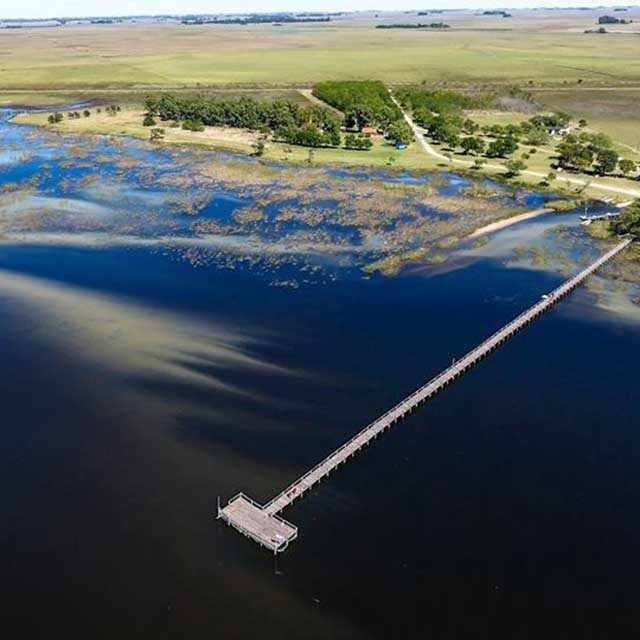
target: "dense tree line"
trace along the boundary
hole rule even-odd
[[[206,126],[225,126],[260,131],[266,133],[273,133],[275,139],[293,144],[315,147],[326,146],[339,146],[341,142],[340,130],[342,125],[342,117],[326,108],[315,106],[302,107],[289,100],[259,101],[250,97],[243,97],[235,99],[214,99],[204,95],[187,95],[161,94],[147,97],[145,101],[146,114],[145,119],[150,123],[156,116],[165,121],[183,122],[183,128],[197,131]]]
[[[606,15],[599,17],[598,24],[631,24],[634,20],[627,20],[622,18],[618,18],[614,16]]]
[[[391,99],[388,91],[381,81],[328,81],[316,84],[313,89],[313,94],[317,97],[340,111],[344,114],[346,128],[352,130],[359,130],[365,127],[373,126],[386,130],[390,124],[398,120],[402,119],[402,115]]]
[[[223,25],[234,24],[244,25],[257,24],[284,23],[324,23],[332,21],[329,15],[316,17],[287,14],[277,14],[257,14],[245,17],[216,18],[196,17],[190,17],[184,18],[181,22],[186,25],[202,25],[219,24]]]
[[[376,25],[376,29],[449,29],[451,26],[443,22],[435,22],[431,23],[402,23],[382,24]]]
[[[455,114],[463,110],[486,107],[493,100],[493,96],[472,96],[459,92],[447,90],[429,90],[411,87],[395,90],[395,95],[404,108],[411,110],[415,115],[419,112],[429,112],[441,115]]]

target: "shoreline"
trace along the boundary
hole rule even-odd
[[[245,131],[246,138],[226,139],[210,135],[194,138],[192,134],[183,137],[183,133],[180,129],[175,138],[161,140],[158,146],[173,147],[189,147],[236,154],[255,158],[259,161],[276,162],[294,167],[309,166],[303,152],[309,148],[295,149],[296,153],[287,157],[280,157],[281,143],[270,143],[264,156],[258,158],[253,151],[251,142],[252,136]],[[364,155],[346,161],[342,158],[322,158],[325,149],[312,149],[318,156],[313,164],[317,167],[343,167],[366,170],[378,170],[383,169],[392,173],[403,172],[432,174],[444,171],[471,178],[485,177],[500,183],[505,183],[502,174],[484,173],[477,174],[462,166],[431,166],[417,167],[400,162],[394,166],[389,166]],[[59,134],[83,137],[100,136],[110,136],[146,140],[148,129],[141,126],[133,126],[129,123],[113,123],[124,127],[116,126],[111,131],[103,130],[104,124],[89,128],[77,130],[69,129],[64,122],[62,127],[49,126],[42,120],[47,111],[37,113],[15,114],[8,122],[15,126],[29,126],[46,129]],[[530,219],[553,212],[551,208],[541,208],[532,211],[496,220],[473,231],[465,237],[469,239],[475,239]],[[557,184],[543,190],[557,195],[571,198],[573,194],[568,193]],[[510,183],[520,189],[534,189],[537,185],[522,183],[515,185]],[[419,137],[415,143],[427,142]],[[628,203],[616,203],[620,208]],[[33,122],[33,115],[37,120]],[[172,129],[167,131],[171,135]]]
[[[495,222],[491,223],[477,229],[467,236],[467,239],[474,239],[503,229],[523,221],[532,219],[548,213],[553,213],[553,210],[548,208],[541,208],[525,213],[516,215],[508,218],[504,218]]]

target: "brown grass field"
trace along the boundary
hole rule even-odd
[[[67,25],[59,27],[0,30],[0,89],[11,92],[60,89],[103,89],[217,85],[307,85],[323,79],[375,78],[390,83],[531,83],[535,85],[562,85],[580,80],[591,85],[640,85],[639,24],[612,27],[607,35],[585,34],[585,29],[594,28],[601,11],[533,12],[520,11],[510,19],[466,14],[445,14],[441,17],[453,27],[448,30],[381,30],[374,27],[381,22],[416,21],[422,19],[414,15],[345,17],[326,24],[302,25],[212,25],[192,26],[170,23],[95,25]],[[625,13],[628,18],[640,19],[640,9]]]

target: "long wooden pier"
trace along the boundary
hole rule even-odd
[[[346,462],[364,447],[468,371],[569,294],[587,278],[622,251],[632,242],[633,237],[624,240],[585,269],[542,298],[536,303],[464,356],[375,420],[264,505],[259,505],[243,494],[238,494],[223,508],[218,507],[218,517],[242,533],[275,553],[284,551],[290,542],[298,536],[298,528],[277,515],[283,510],[306,493],[338,467]]]

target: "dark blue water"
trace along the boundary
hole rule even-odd
[[[348,268],[335,281],[292,289],[274,288],[258,269],[195,268],[154,248],[35,245],[0,243],[0,383],[3,411],[0,464],[2,620],[19,625],[20,637],[177,638],[209,636],[287,638],[633,638],[640,630],[636,592],[640,439],[636,381],[640,350],[637,314],[602,310],[593,294],[581,289],[427,406],[374,445],[283,515],[300,528],[300,537],[278,561],[213,519],[217,495],[227,499],[242,489],[258,501],[267,500],[347,437],[563,280],[554,268],[536,271],[523,264],[505,264],[505,255],[458,256],[447,270],[416,270],[396,279],[364,279]],[[520,240],[534,247],[547,242],[554,221],[544,219]],[[238,363],[236,354],[253,357],[260,365]],[[222,348],[198,359],[214,342]]]

